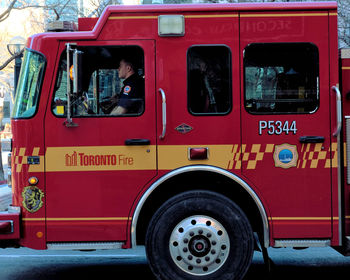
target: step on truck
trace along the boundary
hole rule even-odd
[[[34,35],[27,40],[11,122],[12,127],[11,178],[13,201],[6,211],[0,213],[0,243],[2,247],[21,246],[40,250],[51,249],[126,249],[141,245],[145,246],[149,264],[156,279],[242,279],[251,264],[253,251],[260,247],[268,263],[267,247],[290,247],[297,248],[330,246],[346,255],[349,251],[350,215],[350,49],[338,49],[337,22],[337,6],[336,2],[302,3],[289,3],[108,6],[99,19],[79,19],[78,25],[56,25],[50,32]]]

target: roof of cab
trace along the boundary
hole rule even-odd
[[[177,4],[155,5],[134,5],[130,6],[126,5],[121,5],[107,6],[100,18],[99,18],[91,31],[92,25],[88,31],[70,32],[50,32],[33,35],[27,42],[27,48],[33,48],[36,41],[46,38],[55,38],[59,40],[92,40],[97,38],[111,14],[123,13],[121,14],[145,13],[166,14],[177,13],[175,14],[190,12],[233,12],[262,11],[306,11],[311,10],[315,11],[320,10],[330,10],[335,11],[337,8],[337,2],[333,1],[329,2],[285,2],[242,3],[209,4]]]

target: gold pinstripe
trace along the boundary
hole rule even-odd
[[[239,11],[236,12],[238,13],[232,14],[217,14],[195,15],[184,15],[185,18],[195,19],[206,18],[234,18],[239,17],[243,18],[254,17],[258,18],[259,17],[307,17],[326,16],[330,15],[331,16],[337,16],[337,13],[320,12],[314,13],[303,12],[299,13],[264,13],[266,14],[250,13],[246,14]],[[158,19],[158,16],[135,16],[129,15],[131,16],[111,16],[108,18],[109,20],[122,19]]]

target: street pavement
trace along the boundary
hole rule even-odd
[[[119,280],[126,279],[136,279],[153,280],[154,278],[148,266],[143,246],[130,250],[108,250],[86,251],[82,252],[78,251],[39,251],[28,249],[0,249],[0,280],[63,280],[76,278],[84,280],[109,279]],[[311,248],[303,250],[296,250],[288,248],[281,249],[269,249],[270,256],[274,263],[272,271],[268,273],[264,265],[261,253],[254,253],[253,262],[244,280],[263,280],[267,279],[272,280],[288,280],[333,279],[331,280],[349,279],[350,271],[350,257],[345,257],[330,248]]]

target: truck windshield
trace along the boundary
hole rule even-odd
[[[23,64],[22,65],[17,88],[16,93],[16,98],[14,107],[12,115],[12,118],[28,118],[32,117],[35,113],[37,108],[44,71],[45,65],[45,60],[44,56],[36,52],[26,50],[24,54]]]

